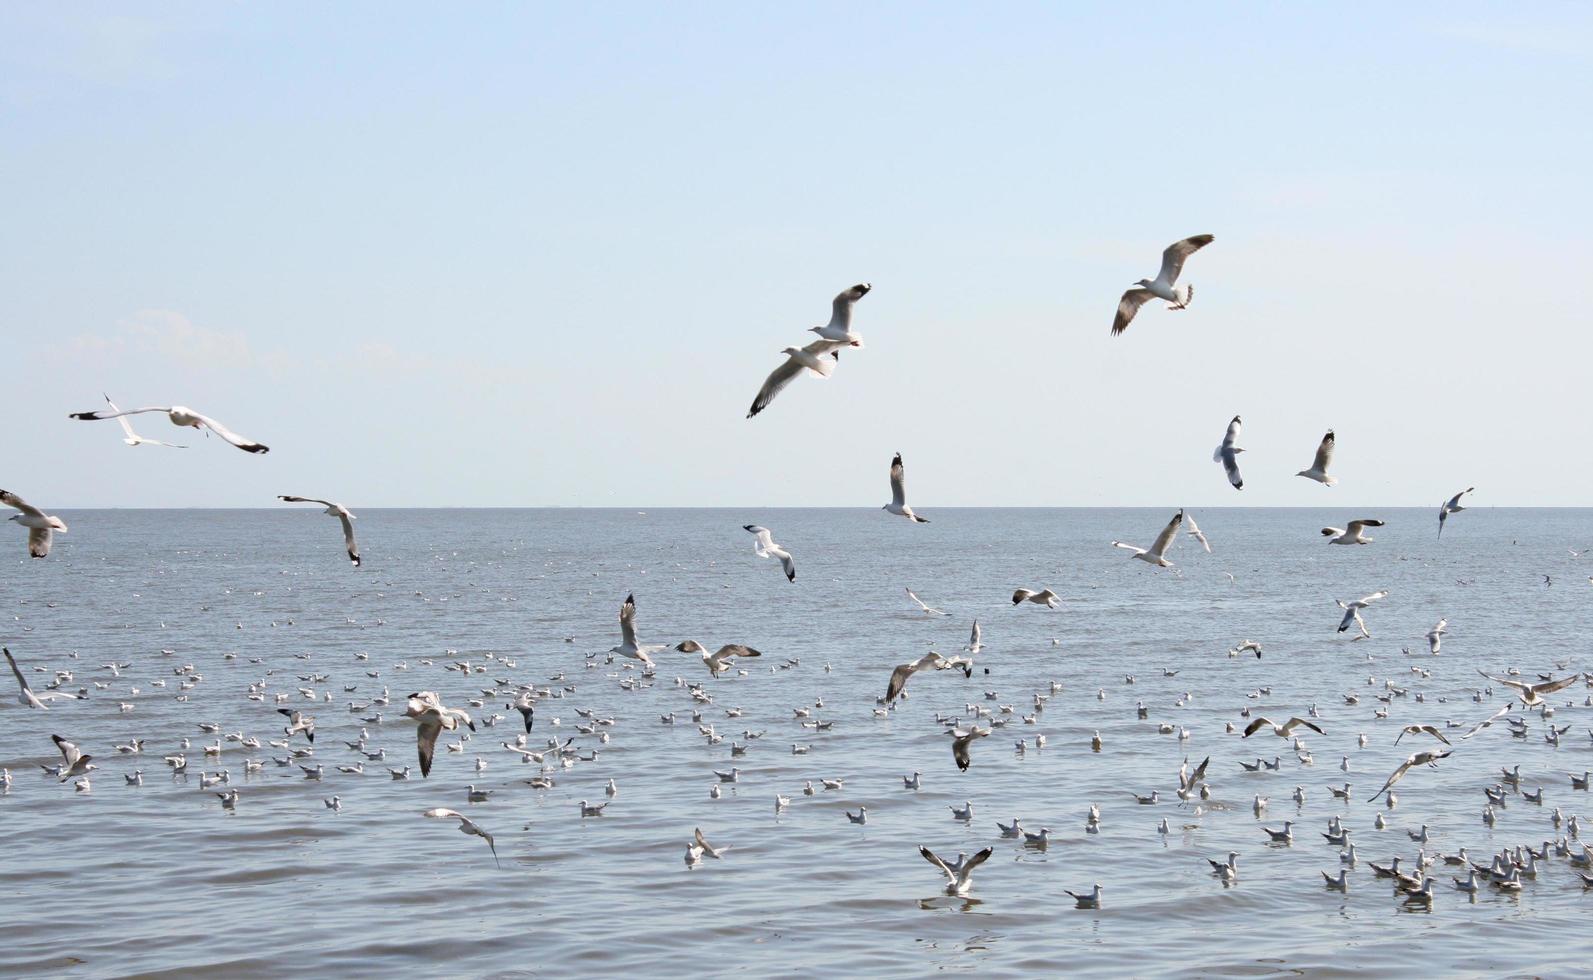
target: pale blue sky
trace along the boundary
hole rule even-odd
[[[293,492],[364,505],[882,505],[891,453],[905,453],[914,505],[1425,505],[1476,484],[1476,505],[1589,504],[1593,418],[1588,395],[1591,129],[1586,124],[1591,8],[1575,5],[653,5],[100,4],[0,7],[1,316],[8,355],[3,485],[44,506],[253,506]],[[857,280],[874,283],[854,322],[868,340],[828,382],[802,378],[754,421],[743,415],[778,352],[827,317],[830,296]],[[67,412],[98,408],[102,389],[124,405],[186,403],[273,447],[261,458],[200,437],[188,452],[122,447],[115,423],[70,423]],[[1148,307],[1123,338],[1107,336],[1116,297],[1177,237],[1216,234],[1185,271],[1197,294],[1186,313]],[[1235,494],[1209,456],[1233,413],[1244,414],[1247,490]],[[1328,426],[1340,436],[1335,490],[1295,478]],[[188,436],[157,417],[143,418],[147,437]]]

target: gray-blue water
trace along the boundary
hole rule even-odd
[[[62,669],[90,698],[31,712],[5,693],[0,758],[15,780],[0,804],[7,835],[0,971],[33,975],[503,975],[1032,974],[1569,973],[1586,964],[1590,895],[1564,857],[1551,860],[1516,896],[1489,889],[1469,903],[1442,865],[1432,911],[1410,909],[1366,865],[1418,852],[1405,831],[1429,825],[1428,853],[1491,852],[1560,836],[1550,812],[1593,813],[1566,776],[1593,766],[1592,718],[1582,682],[1552,698],[1569,731],[1555,748],[1536,713],[1523,740],[1498,723],[1400,782],[1393,811],[1365,801],[1406,753],[1437,744],[1425,735],[1392,742],[1404,723],[1476,722],[1508,700],[1502,687],[1476,703],[1477,671],[1586,669],[1592,593],[1592,511],[1473,509],[1454,517],[1438,543],[1434,511],[1212,510],[1195,513],[1214,553],[1180,542],[1173,571],[1130,560],[1110,539],[1149,544],[1172,510],[934,510],[917,526],[874,510],[364,511],[358,523],[366,566],[348,567],[336,522],[307,507],[269,511],[70,512],[50,559],[26,560],[20,530],[6,538],[1,635],[39,690]],[[653,682],[623,689],[640,671],[585,656],[617,644],[619,602],[635,592],[641,642],[749,643],[764,656],[715,681],[693,655],[663,653]],[[403,718],[403,695],[428,688],[461,707],[495,688],[473,714],[506,716],[452,753],[440,742],[430,779],[391,780],[387,767],[415,766],[414,724]],[[224,738],[218,760],[198,725],[280,740],[277,694],[316,717],[321,783]],[[567,736],[599,758],[554,771],[549,791],[525,785],[539,769],[500,747],[523,729],[505,694],[520,683],[544,689],[530,748]],[[921,672],[894,715],[873,715],[891,668],[932,648],[956,654],[978,616],[985,635],[975,674]],[[1245,707],[1280,719],[1318,705],[1325,736],[1303,732],[1315,763],[1302,765],[1287,739],[1223,733]],[[947,898],[918,844],[949,854],[995,846],[966,901]],[[957,772],[937,712],[971,721],[970,705],[1007,724],[973,746],[971,770]],[[100,763],[86,795],[39,772],[57,761],[52,732],[76,741]],[[1339,814],[1361,854],[1346,895],[1326,890],[1318,873],[1340,865],[1319,831]],[[1483,789],[1515,763],[1543,806],[1514,795],[1485,827]],[[795,585],[751,550],[748,522],[766,524],[798,561]],[[1330,547],[1317,530],[1359,515],[1387,518],[1370,546]],[[1211,801],[1176,807],[1178,765],[1210,756]],[[1392,593],[1365,613],[1372,639],[1350,642],[1334,602],[1381,589]],[[496,836],[501,870],[482,842],[420,811],[456,807]],[[367,746],[388,752],[358,776],[335,771],[363,758],[345,746],[378,709]],[[998,839],[995,821],[1053,829],[1045,852]],[[689,871],[682,858],[695,827],[730,852]],[[725,739],[712,746],[689,721],[694,702],[677,678],[707,686],[702,715]],[[200,771],[228,771],[241,799],[233,813],[198,782]],[[577,708],[615,719],[608,743],[576,733]],[[1017,586],[1056,589],[1061,610],[1009,603]],[[1238,883],[1224,888],[1206,862],[1240,851]],[[611,777],[619,790],[602,818],[580,819],[578,800],[600,801]],[[191,775],[174,778],[162,760],[186,736]],[[1293,846],[1269,846],[1260,827],[1297,821]],[[1067,893],[1104,885],[1100,910],[1076,910]],[[1422,635],[1447,616],[1441,656],[1429,656]],[[1242,773],[1237,762],[1277,756],[1281,772]],[[1264,659],[1226,655],[1243,638],[1263,642]],[[715,801],[708,791],[733,763],[743,774]],[[929,618],[908,601],[904,586],[950,615]],[[834,727],[817,733],[793,715],[803,705]],[[1408,690],[1374,718],[1386,681]],[[1031,725],[1032,695],[1062,684]],[[496,790],[488,803],[466,803],[469,783]],[[822,778],[844,778],[843,789],[801,794]],[[1089,804],[1101,808],[1101,833],[1084,833]],[[114,751],[133,736],[148,739],[142,756]],[[1130,793],[1155,789],[1164,802],[1141,807]],[[392,704],[350,711],[388,688]],[[486,668],[468,677],[446,666],[462,660]],[[733,762],[729,745],[765,731]],[[1262,820],[1251,813],[1255,794],[1272,800]],[[1351,781],[1349,804],[1326,788]],[[973,802],[970,824],[947,810]],[[202,679],[180,692],[184,665]],[[845,819],[866,804],[866,827]],[[900,777],[922,771],[916,793]]]

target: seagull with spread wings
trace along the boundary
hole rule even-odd
[[[1436,768],[1438,762],[1450,755],[1452,750],[1425,750],[1412,754],[1397,767],[1380,790],[1371,797],[1368,802],[1374,801],[1402,778],[1411,768],[1423,765]]]
[[[885,699],[887,703],[894,702],[902,692],[907,682],[913,674],[924,669],[939,669],[945,658],[935,651],[930,651],[918,660],[898,665],[894,668],[889,679]]]
[[[949,615],[942,610],[930,606],[925,603],[915,594],[911,588],[906,588],[905,590],[908,597],[927,615],[940,616]]]
[[[757,525],[743,525],[744,529],[755,536],[754,552],[756,556],[778,559],[789,582],[794,582],[796,575],[796,567],[792,555],[772,540],[772,532],[767,528]]]
[[[1330,476],[1327,471],[1332,459],[1335,447],[1336,438],[1333,430],[1328,430],[1322,439],[1318,447],[1311,467],[1295,475],[1313,480],[1330,487],[1336,485],[1338,481],[1336,477]]]
[[[892,514],[919,523],[928,523],[928,520],[915,514],[906,501],[905,480],[905,470],[900,452],[894,455],[890,470],[890,482],[892,494],[892,501],[881,508]]]
[[[104,420],[137,414],[154,412],[165,413],[172,425],[212,431],[229,443],[247,452],[261,454],[268,452],[269,447],[246,438],[232,431],[216,420],[183,406],[143,407],[137,409],[71,413],[69,417],[78,420]]]
[[[142,445],[149,445],[182,449],[188,447],[180,445],[144,438],[138,435],[125,415],[118,415],[117,419],[124,432],[123,442],[130,447],[136,447]],[[112,401],[108,395],[103,395],[112,412],[120,412],[119,407]]]
[[[1545,703],[1541,695],[1554,693],[1572,685],[1582,678],[1582,674],[1572,674],[1557,680],[1551,680],[1535,684],[1489,675],[1479,669],[1478,673],[1490,680],[1511,688],[1518,692],[1518,696],[1525,707],[1534,707]]]
[[[1243,490],[1243,481],[1238,466],[1237,455],[1246,450],[1236,445],[1242,426],[1241,416],[1236,415],[1230,422],[1222,443],[1214,450],[1213,461],[1220,462],[1223,466],[1229,481],[1235,489]]]
[[[1346,528],[1328,527],[1321,528],[1321,534],[1329,539],[1329,544],[1342,545],[1371,544],[1375,539],[1364,534],[1364,529],[1368,527],[1383,527],[1385,522],[1378,519],[1357,519],[1349,522]]]
[[[434,808],[422,812],[423,817],[442,819],[457,819],[459,823],[459,830],[466,835],[477,836],[487,842],[492,853],[496,864],[501,865],[496,854],[494,837],[460,812],[446,808]]]
[[[7,519],[28,529],[28,551],[31,558],[43,558],[49,554],[54,531],[68,533],[67,525],[59,518],[48,514],[28,503],[16,494],[6,490],[0,490],[0,502],[22,512]]]
[[[849,345],[844,341],[819,339],[801,348],[787,347],[781,351],[788,358],[770,374],[757,394],[746,417],[750,418],[762,412],[782,390],[806,370],[824,380],[832,375],[838,362],[838,349]]]
[[[36,694],[32,689],[8,648],[0,648],[8,662],[20,688],[18,703],[26,707],[44,710],[48,710],[50,703],[61,700],[82,700],[82,695],[53,691],[48,691]]]
[[[863,347],[862,338],[851,330],[851,319],[854,304],[871,291],[871,283],[859,283],[844,290],[833,298],[832,305],[832,317],[828,324],[809,328],[814,333],[824,340],[835,341],[854,347]]]
[[[1441,505],[1438,517],[1438,537],[1441,538],[1442,532],[1449,515],[1461,512],[1468,509],[1460,504],[1463,496],[1474,491],[1475,487],[1468,487],[1455,495]]]
[[[432,766],[437,738],[441,731],[456,731],[462,723],[475,732],[476,728],[470,714],[460,709],[451,709],[442,705],[439,694],[429,691],[412,693],[407,699],[405,715],[417,721],[417,750],[423,778],[427,777]]]
[[[1346,632],[1352,623],[1359,627],[1363,635],[1369,638],[1370,634],[1361,616],[1361,611],[1378,600],[1386,597],[1390,594],[1384,589],[1358,599],[1349,601],[1335,600],[1337,605],[1346,612],[1336,631],[1340,633]]]
[[[357,518],[343,505],[326,500],[279,494],[278,499],[285,502],[298,503],[315,503],[325,507],[324,515],[338,517],[342,526],[347,554],[353,565],[357,568],[362,564],[352,522]]]
[[[993,855],[993,848],[988,846],[960,863],[957,867],[953,867],[925,846],[920,846],[919,851],[924,858],[938,868],[949,879],[945,889],[946,894],[952,896],[961,896],[966,894],[971,886],[971,875],[974,869],[981,865]]]
[[[1169,550],[1184,519],[1184,511],[1180,509],[1159,535],[1149,550],[1114,540],[1110,543],[1114,547],[1131,551],[1133,557],[1159,567],[1171,567],[1172,563],[1165,558],[1165,554]]]
[[[1142,279],[1122,294],[1111,330],[1114,337],[1125,331],[1143,304],[1153,299],[1162,299],[1168,303],[1168,309],[1181,310],[1187,307],[1192,298],[1192,286],[1176,287],[1177,280],[1188,257],[1214,240],[1211,234],[1200,234],[1175,242],[1164,250],[1160,269],[1155,280]]]
[[[649,667],[654,666],[650,654],[666,649],[667,644],[639,645],[636,639],[635,625],[636,605],[632,592],[622,604],[619,616],[622,638],[621,644],[610,649],[609,653],[637,660]]]

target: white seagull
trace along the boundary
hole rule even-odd
[[[978,654],[982,649],[981,629],[977,617],[973,623],[969,643],[963,648],[971,654]]]
[[[1243,737],[1247,738],[1264,728],[1270,727],[1273,734],[1279,737],[1290,737],[1297,728],[1304,727],[1321,734],[1326,734],[1317,725],[1308,720],[1297,717],[1292,717],[1282,724],[1276,724],[1266,717],[1258,716],[1244,730]]]
[[[1347,631],[1352,623],[1358,626],[1364,636],[1371,636],[1361,616],[1360,611],[1379,599],[1387,597],[1389,594],[1385,589],[1357,599],[1346,602],[1342,600],[1335,600],[1340,609],[1345,609],[1345,614],[1336,631],[1341,633]]]
[[[667,644],[645,645],[637,644],[634,624],[636,611],[633,593],[628,595],[621,607],[619,618],[622,635],[622,643],[610,649],[610,653],[637,660],[648,666],[654,665],[650,654],[666,649]]]
[[[1479,669],[1478,673],[1490,680],[1509,687],[1518,692],[1519,698],[1524,706],[1530,708],[1545,703],[1541,696],[1559,691],[1575,683],[1582,678],[1582,674],[1572,674],[1560,679],[1534,684],[1488,675]]]
[[[53,531],[68,532],[67,526],[60,518],[46,514],[10,491],[0,490],[0,502],[22,512],[8,519],[28,529],[28,551],[32,558],[45,558],[50,552]]]
[[[781,351],[788,359],[769,375],[751,405],[747,418],[751,418],[763,411],[782,390],[806,370],[822,378],[829,378],[833,373],[838,360],[838,348],[848,346],[847,342],[819,339],[802,348],[788,347]]]
[[[405,715],[417,721],[417,741],[418,757],[423,777],[427,777],[431,768],[438,734],[444,730],[455,731],[462,722],[472,730],[476,730],[473,720],[466,711],[444,707],[437,692],[421,691],[410,695],[407,701]]]
[[[1236,415],[1231,421],[1222,442],[1213,453],[1213,461],[1219,462],[1223,465],[1229,481],[1235,489],[1243,490],[1243,481],[1238,466],[1237,455],[1246,450],[1237,446],[1236,442],[1241,432],[1242,424],[1240,416]]]
[[[1474,491],[1475,487],[1469,487],[1456,494],[1447,501],[1441,504],[1438,517],[1438,537],[1441,537],[1442,531],[1449,515],[1454,513],[1458,513],[1466,509],[1460,502],[1463,496]]]
[[[1430,653],[1435,656],[1440,655],[1441,638],[1447,631],[1447,618],[1441,618],[1437,624],[1424,636],[1429,645]]]
[[[890,469],[890,481],[893,500],[882,508],[892,514],[920,523],[928,523],[927,519],[917,516],[906,502],[904,468],[901,455],[898,451],[894,456]]]
[[[1329,475],[1327,471],[1333,455],[1335,444],[1335,436],[1333,430],[1328,430],[1322,439],[1317,450],[1312,467],[1295,475],[1319,482],[1330,487],[1337,484],[1337,478]]]
[[[459,823],[459,830],[466,835],[479,836],[487,842],[492,852],[496,864],[501,867],[496,851],[494,838],[462,813],[448,808],[434,808],[422,812],[423,817],[442,819],[457,819]]]
[[[974,869],[981,865],[993,855],[993,848],[987,847],[963,861],[955,869],[925,846],[920,845],[919,852],[924,858],[938,868],[949,879],[944,892],[948,895],[955,896],[965,895],[971,886],[971,875]]]
[[[1060,597],[1049,588],[1036,592],[1027,589],[1019,588],[1013,593],[1012,604],[1018,605],[1026,601],[1036,604],[1043,605],[1049,608],[1059,608],[1061,604]]]
[[[948,614],[943,611],[932,607],[923,602],[909,587],[905,589],[907,595],[925,614],[929,615],[944,616]]]
[[[48,690],[40,695],[35,693],[20,670],[8,648],[0,648],[0,652],[3,652],[19,684],[20,692],[17,702],[25,707],[48,710],[48,702],[82,699],[80,695]]]
[[[924,669],[938,669],[945,659],[936,651],[930,651],[917,660],[896,666],[890,676],[885,697],[887,703],[894,702],[902,692],[909,678],[915,673]]]
[[[1182,509],[1175,515],[1148,550],[1116,541],[1111,542],[1111,546],[1131,551],[1133,557],[1159,567],[1171,567],[1172,563],[1165,558],[1165,554],[1169,550],[1180,527],[1184,520],[1184,513]]]
[[[685,653],[699,653],[704,664],[709,670],[712,676],[717,676],[730,668],[732,657],[761,657],[760,652],[752,648],[738,644],[730,644],[722,646],[715,652],[711,653],[701,644],[694,640],[686,640],[674,647],[677,651]]]
[[[1364,534],[1364,529],[1368,527],[1379,527],[1384,526],[1385,521],[1374,519],[1359,519],[1348,522],[1347,528],[1325,527],[1321,529],[1321,534],[1329,539],[1329,544],[1342,545],[1351,545],[1372,543],[1375,539]]]
[[[1128,326],[1142,305],[1155,297],[1167,301],[1169,309],[1178,310],[1185,309],[1192,298],[1192,286],[1187,285],[1181,289],[1174,287],[1188,256],[1215,240],[1209,233],[1183,239],[1167,247],[1163,252],[1161,267],[1155,280],[1138,279],[1135,286],[1122,294],[1111,331],[1114,336],[1122,333]]]
[[[861,336],[851,331],[851,317],[854,304],[870,292],[872,287],[870,283],[860,283],[849,288],[836,295],[832,302],[832,317],[828,324],[809,328],[813,332],[826,341],[836,341],[854,347],[863,347]]]
[[[128,419],[124,416],[116,416],[124,432],[123,442],[130,447],[136,447],[140,445],[152,445],[173,448],[188,448],[185,446],[144,438],[136,433]],[[121,412],[108,395],[103,395],[112,412]]]
[[[796,575],[796,567],[792,555],[772,540],[772,534],[767,528],[757,525],[743,525],[744,529],[755,536],[754,554],[759,557],[778,559],[789,582],[794,582]]]
[[[348,556],[354,566],[359,567],[362,563],[355,537],[352,521],[356,518],[347,508],[340,504],[325,500],[286,495],[279,495],[278,499],[285,502],[298,503],[313,503],[322,505],[327,509],[323,512],[329,516],[337,517],[341,521]]]
[[[59,781],[63,783],[70,779],[100,768],[90,763],[93,757],[82,752],[77,745],[57,735],[52,734],[52,739],[63,756],[64,764],[59,773]]]
[[[1424,750],[1412,754],[1396,768],[1380,790],[1367,800],[1372,802],[1389,789],[1397,782],[1413,767],[1424,765],[1436,768],[1438,762],[1449,755],[1451,750]]]
[[[1186,515],[1187,528],[1186,533],[1195,539],[1204,549],[1209,554],[1212,550],[1206,537],[1198,527],[1192,516]]]
[[[79,420],[103,420],[150,412],[165,413],[172,424],[185,427],[209,429],[231,444],[247,452],[261,454],[268,452],[270,448],[233,432],[217,421],[183,406],[145,407],[127,410],[72,413],[68,417]]]

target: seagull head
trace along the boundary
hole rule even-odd
[[[1145,279],[1140,279],[1133,284],[1136,286],[1147,288],[1152,287],[1152,281]]]

